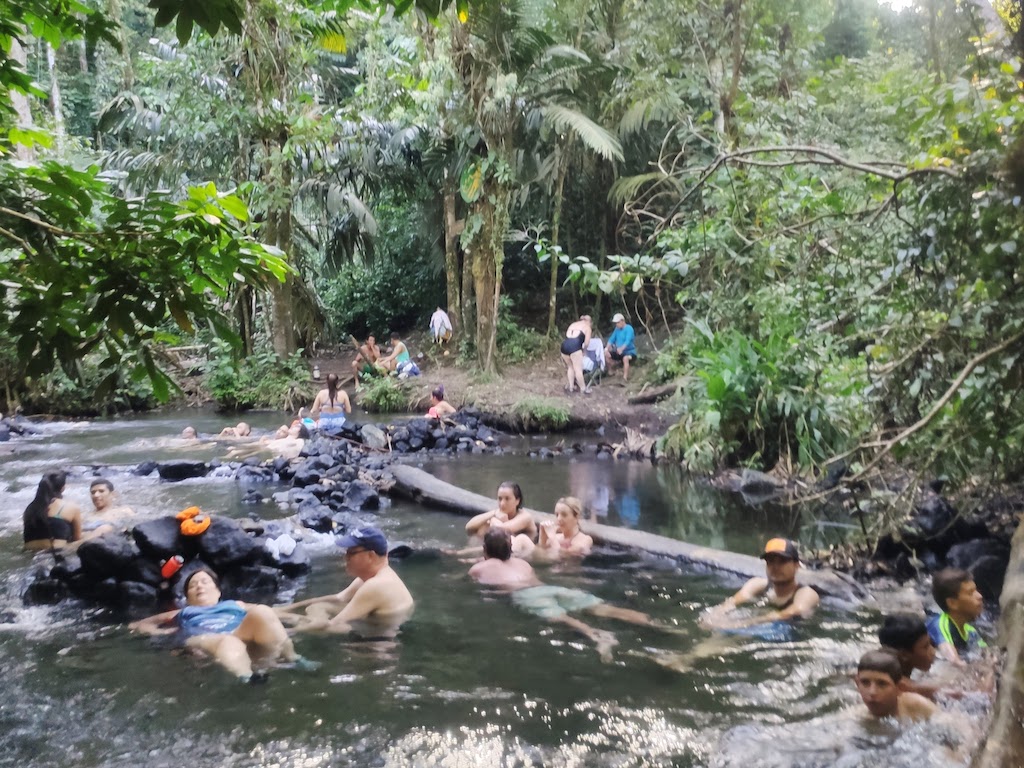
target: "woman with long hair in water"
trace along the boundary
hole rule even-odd
[[[318,393],[310,409],[314,417],[318,419],[318,429],[329,434],[337,433],[345,423],[347,414],[351,413],[351,404],[347,393],[339,387],[339,375],[332,373],[327,376],[327,387]]]
[[[23,514],[23,526],[24,548],[30,550],[40,550],[63,547],[82,538],[82,513],[78,504],[62,499],[68,475],[62,471],[52,471],[44,474],[39,483],[35,497],[26,508]]]

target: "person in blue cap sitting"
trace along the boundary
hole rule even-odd
[[[786,622],[809,618],[819,605],[819,596],[813,588],[799,585],[795,578],[800,565],[799,552],[796,542],[782,538],[773,538],[767,542],[760,558],[765,559],[766,577],[753,577],[735,594],[719,605],[709,610],[701,619],[701,624],[710,629],[736,630],[759,625]],[[739,619],[729,614],[742,605],[749,605],[763,610]]]
[[[323,631],[335,633],[354,631],[365,637],[393,637],[402,622],[411,615],[414,605],[412,596],[398,575],[390,566],[388,558],[388,542],[382,531],[373,527],[363,527],[337,539],[338,546],[344,549],[346,572],[355,579],[348,587],[336,594],[314,598],[274,608],[282,622],[293,627],[297,631]]]

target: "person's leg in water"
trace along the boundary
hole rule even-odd
[[[612,660],[612,649],[619,644],[614,634],[608,631],[595,628],[567,614],[559,616],[554,616],[548,619],[551,622],[557,622],[565,625],[575,630],[593,642],[602,662],[609,664]]]
[[[245,642],[241,639],[232,634],[206,634],[192,637],[185,642],[187,648],[200,650],[210,656],[233,675],[244,681],[250,680],[253,672],[251,659]]]
[[[263,605],[251,605],[245,618],[232,634],[246,644],[252,662],[258,666],[267,664],[279,658],[287,662],[296,662],[299,658],[295,651],[292,641],[279,618],[271,607]]]
[[[678,628],[661,622],[642,612],[609,604],[602,603],[586,608],[587,612],[600,617],[616,619],[636,625],[650,627],[673,634],[689,634]]]

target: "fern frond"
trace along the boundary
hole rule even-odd
[[[572,130],[577,134],[585,146],[593,152],[609,160],[623,160],[622,147],[617,138],[604,128],[580,112],[560,105],[548,104],[541,107],[545,120],[560,131]]]

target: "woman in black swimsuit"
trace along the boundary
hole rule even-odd
[[[567,384],[565,388],[566,394],[571,394],[578,385],[579,391],[587,393],[582,366],[584,351],[590,343],[592,331],[591,319],[589,315],[582,315],[578,321],[572,323],[566,331],[560,350],[562,359],[566,366],[567,372]]]
[[[62,495],[65,488],[67,476],[65,472],[54,471],[45,473],[39,484],[35,498],[26,508],[23,515],[24,547],[29,550],[39,550],[60,547],[82,538],[82,515],[80,507],[76,503],[63,501]]]

